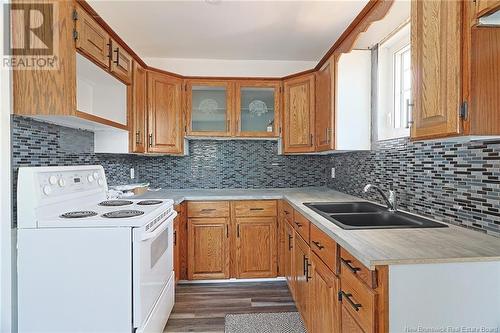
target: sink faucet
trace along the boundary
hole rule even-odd
[[[389,211],[393,212],[397,210],[397,205],[395,192],[393,190],[391,185],[390,188],[389,193],[389,197],[387,197],[381,189],[377,186],[371,184],[367,184],[364,188],[363,192],[367,193],[369,189],[372,188],[378,192],[383,198],[387,205]]]

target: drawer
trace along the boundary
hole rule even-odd
[[[342,304],[342,312],[347,311],[362,329],[366,333],[375,332],[375,314],[377,293],[370,288],[357,278],[357,276],[349,270],[345,270],[345,266],[342,266],[341,281],[341,289],[339,297]]]
[[[287,201],[283,200],[282,203],[283,203],[282,207],[283,211],[283,217],[289,221],[290,222],[294,221],[293,220],[293,213],[294,211],[290,204]]]
[[[274,200],[252,200],[250,201],[237,201],[233,202],[234,216],[237,217],[273,217],[277,216],[277,202]]]
[[[298,212],[294,210],[293,223],[293,227],[306,242],[309,243],[310,229],[310,222]]]
[[[337,246],[336,242],[317,227],[313,223],[310,226],[310,246],[312,250],[333,272],[338,273],[337,258]]]
[[[365,266],[358,260],[347,251],[341,247],[340,256],[341,274],[344,274],[344,272],[349,272],[362,281],[371,288],[375,289],[377,286],[377,276],[375,270],[370,270]]]
[[[188,217],[230,217],[230,206],[228,201],[189,201],[187,210]]]

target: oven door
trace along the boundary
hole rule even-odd
[[[134,327],[138,328],[142,326],[150,313],[154,305],[171,275],[173,268],[173,220],[177,213],[174,211],[161,222],[152,230],[144,231],[144,228],[134,228],[133,237],[133,317]]]

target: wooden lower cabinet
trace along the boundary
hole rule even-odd
[[[310,250],[308,244],[302,239],[298,233],[295,233],[294,242],[292,272],[294,282],[293,297],[307,329],[309,326],[309,287],[310,285],[309,280],[310,276],[309,273],[310,267],[309,254]]]
[[[201,279],[224,279],[229,278],[229,261],[230,257],[229,226],[229,218],[189,218],[188,223],[188,279],[192,280]]]
[[[309,291],[310,308],[309,329],[309,333],[338,332],[340,328],[340,309],[338,300],[339,282],[338,278],[321,260],[317,255],[311,253],[310,258],[311,266],[310,270]]]
[[[365,333],[362,329],[346,309],[346,308],[343,304],[341,307],[341,328],[340,332],[345,333]]]
[[[294,280],[293,276],[292,271],[294,252],[294,230],[292,226],[287,222],[284,223],[285,235],[285,253],[283,263],[283,267],[284,275],[288,283],[289,288],[293,295],[294,287]]]
[[[173,228],[173,241],[174,245],[173,258],[174,256],[173,262],[175,277],[175,282],[179,281],[180,277],[180,258],[179,243],[178,239],[179,235],[179,227],[180,223],[178,217],[178,216],[174,219]]]
[[[277,222],[275,217],[253,217],[249,218],[235,218],[236,234],[236,277],[241,278],[265,278],[277,276],[277,246],[276,242],[277,230]]]

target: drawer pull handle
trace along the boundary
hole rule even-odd
[[[352,294],[344,292],[345,291],[340,291],[339,294],[339,300],[341,301],[345,298],[348,302],[355,310],[355,311],[359,311],[359,307],[360,309],[362,306],[361,304],[357,303],[356,303],[351,299],[352,295]]]
[[[265,209],[263,208],[250,208],[250,211],[262,211]]]
[[[321,243],[317,241],[312,241],[313,244],[320,250],[321,250],[325,247],[322,245],[321,244]]]
[[[209,208],[205,208],[200,210],[202,211],[200,212],[205,213],[214,211],[217,209]]]
[[[285,210],[284,209],[284,213],[287,215],[291,214],[290,213],[289,211]]]
[[[294,223],[296,224],[298,228],[301,228],[302,226],[302,224],[295,221]]]
[[[352,260],[347,260],[343,258],[341,258],[341,262],[345,264],[349,270],[351,270],[355,275],[359,270],[360,272],[361,268],[355,267],[351,265]]]

